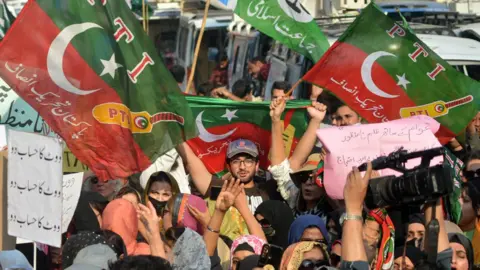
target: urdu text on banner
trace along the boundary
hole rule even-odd
[[[8,231],[10,235],[57,247],[61,247],[62,219],[62,184],[63,180],[62,171],[62,146],[58,139],[9,129],[8,144],[9,149],[8,172]]]

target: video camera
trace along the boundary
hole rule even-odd
[[[394,206],[412,204],[422,204],[426,202],[433,202],[443,196],[450,194],[453,190],[453,181],[450,167],[444,163],[430,167],[430,163],[432,159],[438,156],[445,156],[445,151],[443,147],[410,153],[402,148],[386,156],[380,157],[372,161],[372,170],[391,169],[404,174],[398,177],[391,175],[369,180],[369,185],[365,202],[369,209],[383,208],[387,206]],[[405,169],[405,163],[414,158],[421,158],[421,164],[411,169]],[[367,162],[358,167],[360,171],[366,171],[367,167]]]

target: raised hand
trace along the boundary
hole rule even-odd
[[[312,101],[312,106],[308,107],[307,110],[311,118],[320,122],[322,122],[325,117],[327,109],[327,106],[321,103],[314,101]]]
[[[211,217],[208,211],[202,212],[200,210],[193,206],[189,205],[187,205],[187,207],[192,216],[204,227],[205,227],[209,224]]]
[[[344,188],[344,196],[346,209],[348,214],[361,215],[362,213],[363,204],[366,194],[368,186],[368,183],[371,178],[372,172],[372,165],[369,161],[367,170],[362,178],[360,171],[355,166],[352,171],[348,174],[346,184]]]
[[[145,229],[140,231],[149,244],[154,238],[160,236],[159,228],[159,224],[161,220],[158,216],[154,207],[150,201],[148,201],[146,206],[142,204],[138,205],[137,215],[139,219],[144,226]]]
[[[271,101],[270,108],[270,116],[273,122],[274,121],[280,121],[281,119],[282,113],[284,112],[286,105],[286,100],[282,98],[278,98]]]
[[[242,190],[244,185],[240,183],[239,179],[235,180],[225,181],[222,187],[222,189],[217,199],[216,204],[216,209],[220,211],[225,212],[235,203],[235,200]]]
[[[312,85],[312,91],[310,97],[311,100],[314,101],[312,100],[317,100],[317,99],[321,94],[323,91],[323,89],[322,88],[315,85]]]

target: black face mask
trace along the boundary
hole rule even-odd
[[[162,202],[161,202],[155,199],[150,196],[148,196],[149,201],[151,202],[155,209],[158,217],[163,217],[165,206],[166,208],[167,202],[168,201]]]

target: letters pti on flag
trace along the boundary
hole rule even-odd
[[[190,109],[171,74],[161,61],[150,39],[145,33],[132,12],[124,1],[96,0],[67,0],[60,5],[54,0],[33,0],[28,2],[0,45],[0,76],[29,104],[40,114],[48,125],[63,138],[74,155],[103,180],[128,177],[134,173],[143,171],[157,158],[184,140],[195,136],[196,132]]]
[[[442,124],[436,136],[444,143],[464,130],[478,110],[478,100],[474,101],[478,96],[479,83],[456,70],[429,48],[414,34],[396,23],[388,17],[374,4],[369,4],[338,40],[325,54],[319,62],[304,76],[305,80],[330,90],[369,122],[381,122],[418,115],[429,115]]]
[[[228,2],[227,6],[232,9],[235,13],[258,30],[279,41],[295,51],[309,58],[315,62],[318,61],[323,54],[329,47],[329,43],[313,18],[298,0],[229,0],[222,3]]]

